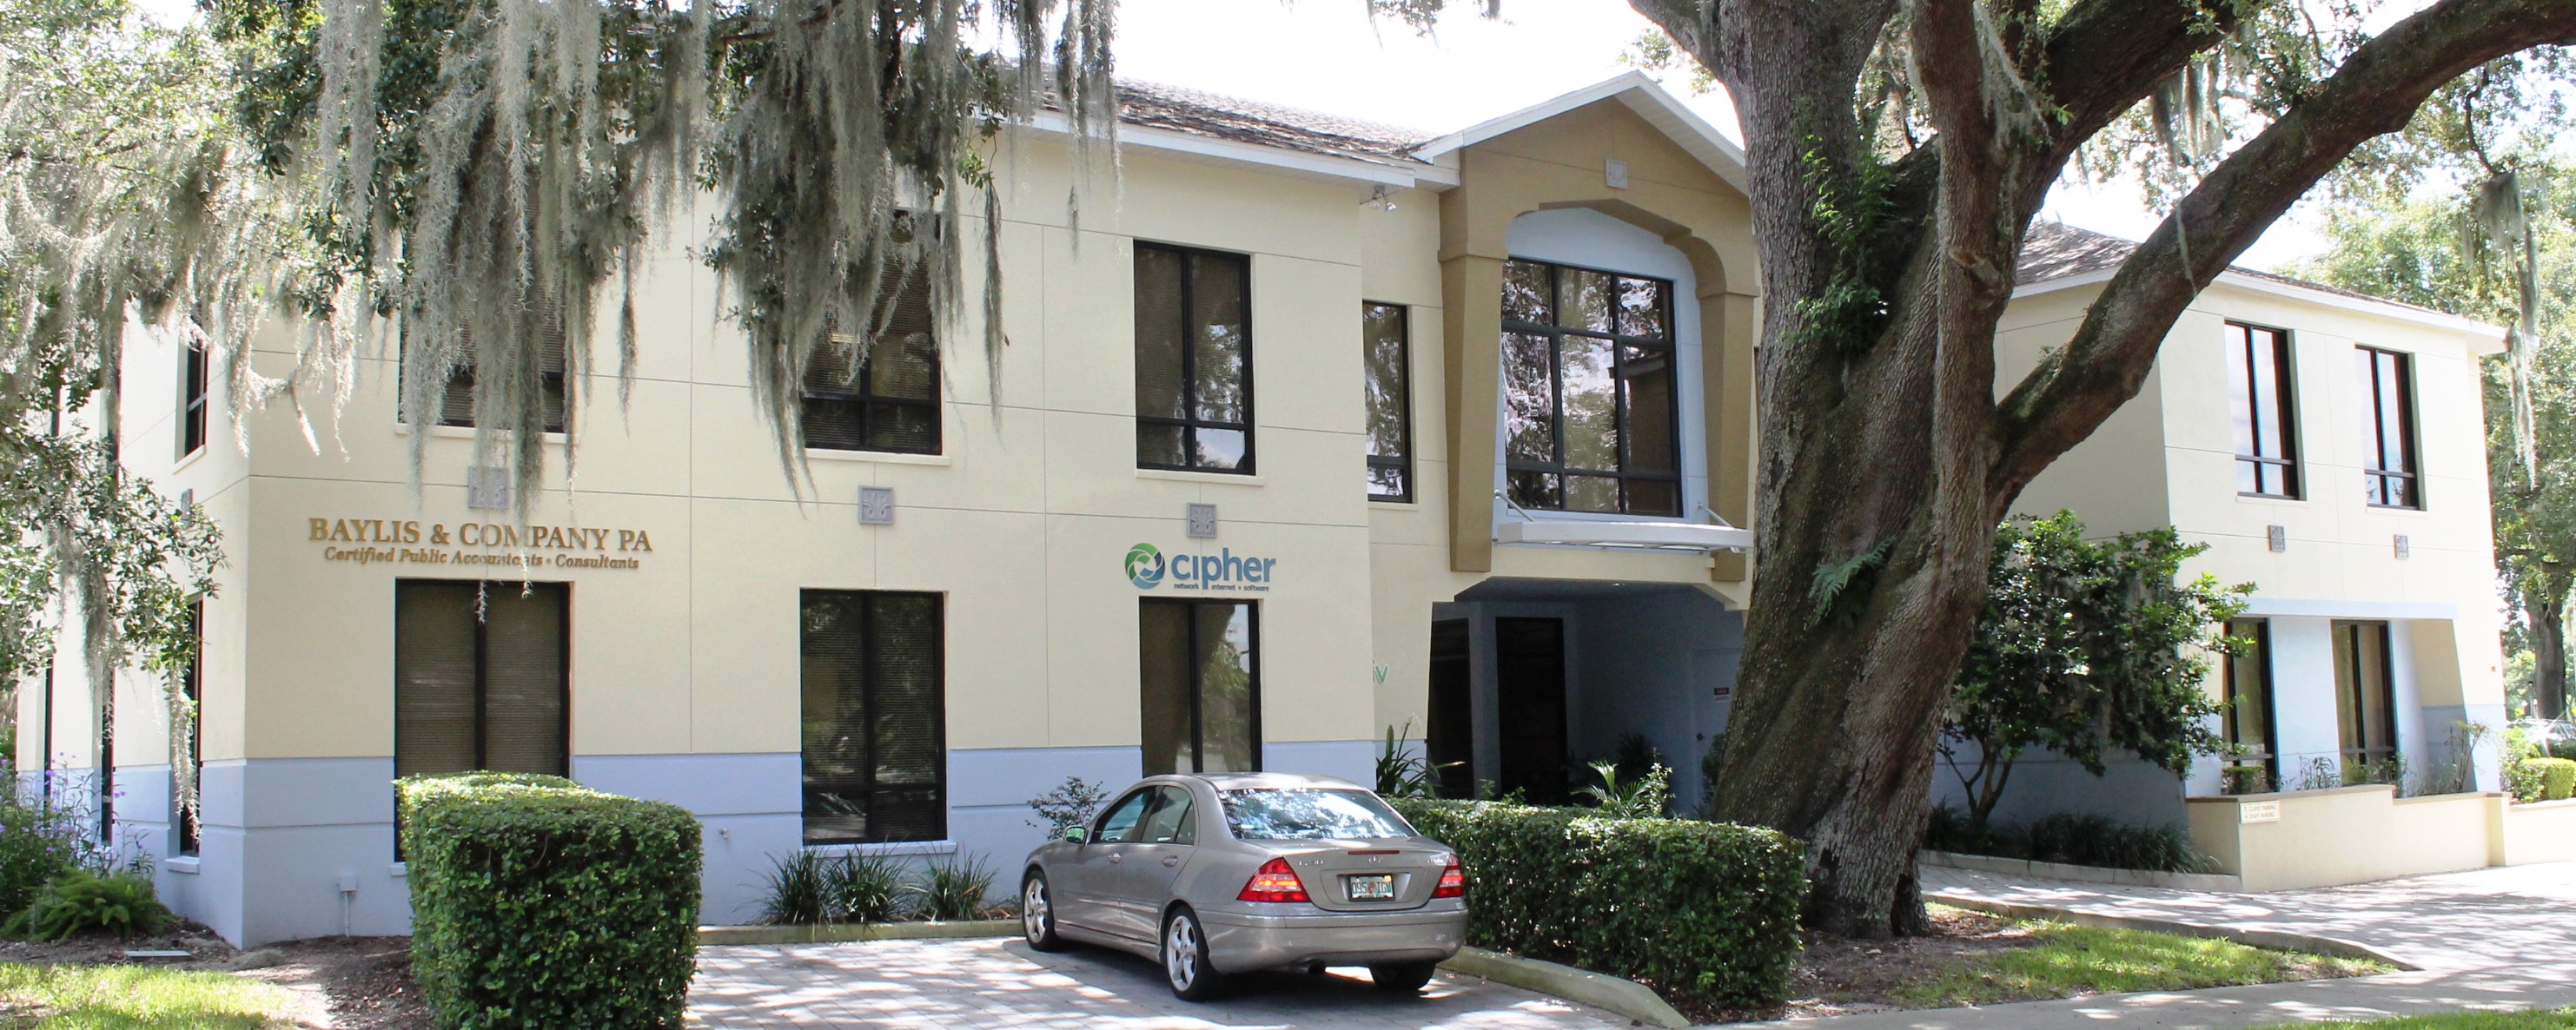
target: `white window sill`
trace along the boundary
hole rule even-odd
[[[866,844],[809,845],[805,850],[822,855],[848,855],[893,857],[916,856],[944,856],[956,853],[959,845],[953,840]]]
[[[173,874],[186,875],[198,875],[200,870],[200,858],[196,856],[174,856],[163,861],[162,867]]]
[[[432,438],[473,439],[477,432],[476,428],[467,426],[434,425],[427,428]],[[393,423],[393,434],[399,437],[411,435],[414,430],[410,424],[398,420]],[[567,433],[549,431],[541,434],[547,442],[560,442],[567,439]]]
[[[886,451],[809,448],[804,449],[806,460],[833,463],[876,463],[940,467],[953,466],[954,458],[945,454],[927,454]]]
[[[1265,482],[1259,474],[1246,474],[1141,468],[1135,470],[1136,478],[1143,479],[1211,484],[1262,486]]]
[[[407,878],[407,862],[393,862],[389,868],[389,875],[394,878]]]

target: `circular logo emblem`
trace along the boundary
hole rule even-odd
[[[1156,587],[1165,575],[1165,559],[1153,545],[1145,543],[1139,543],[1130,549],[1125,558],[1125,573],[1138,588],[1148,589]]]

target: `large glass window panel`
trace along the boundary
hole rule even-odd
[[[403,580],[396,583],[396,776],[425,775],[481,770],[568,775],[568,585],[560,583],[516,583],[451,580]]]
[[[1245,421],[1242,391],[1247,378],[1244,368],[1247,322],[1244,291],[1249,284],[1233,273],[1238,259],[1227,256],[1193,254],[1192,300],[1195,353],[1192,368],[1192,394],[1198,419],[1212,423],[1239,424]]]
[[[1505,335],[1502,342],[1504,375],[1507,459],[1521,463],[1556,465],[1554,350],[1550,336],[1514,332]]]
[[[1607,338],[1569,335],[1562,338],[1560,357],[1562,372],[1563,464],[1569,469],[1615,471],[1621,468],[1618,393],[1613,363],[1613,346]]]
[[[2377,621],[2338,621],[2332,624],[2336,682],[2339,740],[2347,779],[2385,767],[2397,750],[2393,716],[2393,690],[2389,647],[2390,623]]]
[[[1507,263],[1504,282],[1504,317],[1506,321],[1537,325],[1549,325],[1554,323],[1552,266],[1536,262],[1514,261]]]
[[[1643,348],[1623,347],[1620,371],[1628,449],[1625,468],[1633,472],[1678,473],[1675,386],[1672,354]]]
[[[1671,335],[1671,285],[1663,281],[1516,259],[1506,267],[1502,359],[1504,444],[1507,497],[1521,507],[1676,516],[1682,509],[1676,355]]]
[[[1184,277],[1185,254],[1167,249],[1139,246],[1136,250],[1135,320],[1137,414],[1176,419],[1187,416],[1184,354],[1186,337],[1179,315],[1185,302]]]
[[[2374,506],[2415,508],[2422,507],[2413,428],[2411,362],[2408,354],[2365,348],[2357,348],[2360,394],[2363,399],[2364,479],[2366,502]]]
[[[1136,245],[1136,381],[1139,465],[1143,467],[1250,473],[1252,469],[1252,361],[1249,319],[1249,262],[1244,256],[1140,244]]]
[[[815,449],[939,453],[938,356],[927,273],[911,268],[888,269],[880,288],[876,314],[862,325],[835,319],[828,323],[826,345],[814,352],[807,369],[801,413],[804,445]]]
[[[1406,306],[1371,302],[1363,305],[1364,389],[1368,492],[1372,499],[1403,501],[1412,499],[1408,319]]]
[[[2243,494],[2292,498],[2299,496],[2289,335],[2282,331],[2231,323],[2229,361],[2231,392],[2231,422],[2236,447],[2238,489]]]
[[[197,341],[182,345],[180,435],[180,456],[186,456],[203,447],[207,440],[210,363],[210,355],[205,345]]]
[[[801,598],[800,633],[804,840],[809,844],[864,843],[934,840],[945,837],[943,620],[940,598],[935,594],[868,591],[804,591]]]
[[[2231,619],[2226,630],[2238,650],[2223,659],[2222,670],[2227,707],[2223,716],[2223,737],[2236,753],[2228,757],[2223,786],[2229,793],[2260,793],[2277,789],[2280,779],[2273,727],[2268,619]]]
[[[1570,268],[1559,268],[1558,324],[1565,328],[1608,334],[1614,331],[1613,312],[1617,304],[1618,279],[1606,273]]]
[[[1150,599],[1140,602],[1140,676],[1143,755],[1146,773],[1253,771],[1260,768],[1258,629],[1257,610],[1251,603]]]

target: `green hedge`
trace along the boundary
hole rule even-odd
[[[2576,795],[2576,760],[2557,758],[2525,758],[2524,764],[2539,771],[2542,785],[2540,799],[2545,801],[2564,800]]]
[[[680,807],[595,792],[559,777],[473,773],[399,780],[400,818],[413,907],[412,969],[441,1030],[559,1030],[563,1028],[680,1028],[694,963],[702,859],[700,823]]]
[[[1691,820],[1591,818],[1578,811],[1481,802],[1397,800],[1396,807],[1422,832],[1458,850],[1469,881],[1469,943],[1533,958],[1559,962],[1644,982],[1667,996],[1728,1008],[1761,1006],[1781,999],[1800,944],[1798,918],[1806,888],[1799,842],[1771,830]]]

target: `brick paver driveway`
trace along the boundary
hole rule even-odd
[[[1173,998],[1151,961],[1088,947],[1055,954],[1036,953],[1016,938],[778,946],[702,947],[691,999],[691,1021],[714,1030],[877,1028],[983,1030],[990,1028],[1117,1028],[1121,1030],[1189,1030],[1242,1027],[1344,1030],[1517,1030],[1627,1027],[1629,1020],[1560,1000],[1445,972],[1417,998],[1380,994],[1360,976],[1273,973],[1243,978],[1228,999],[1197,1005]]]

